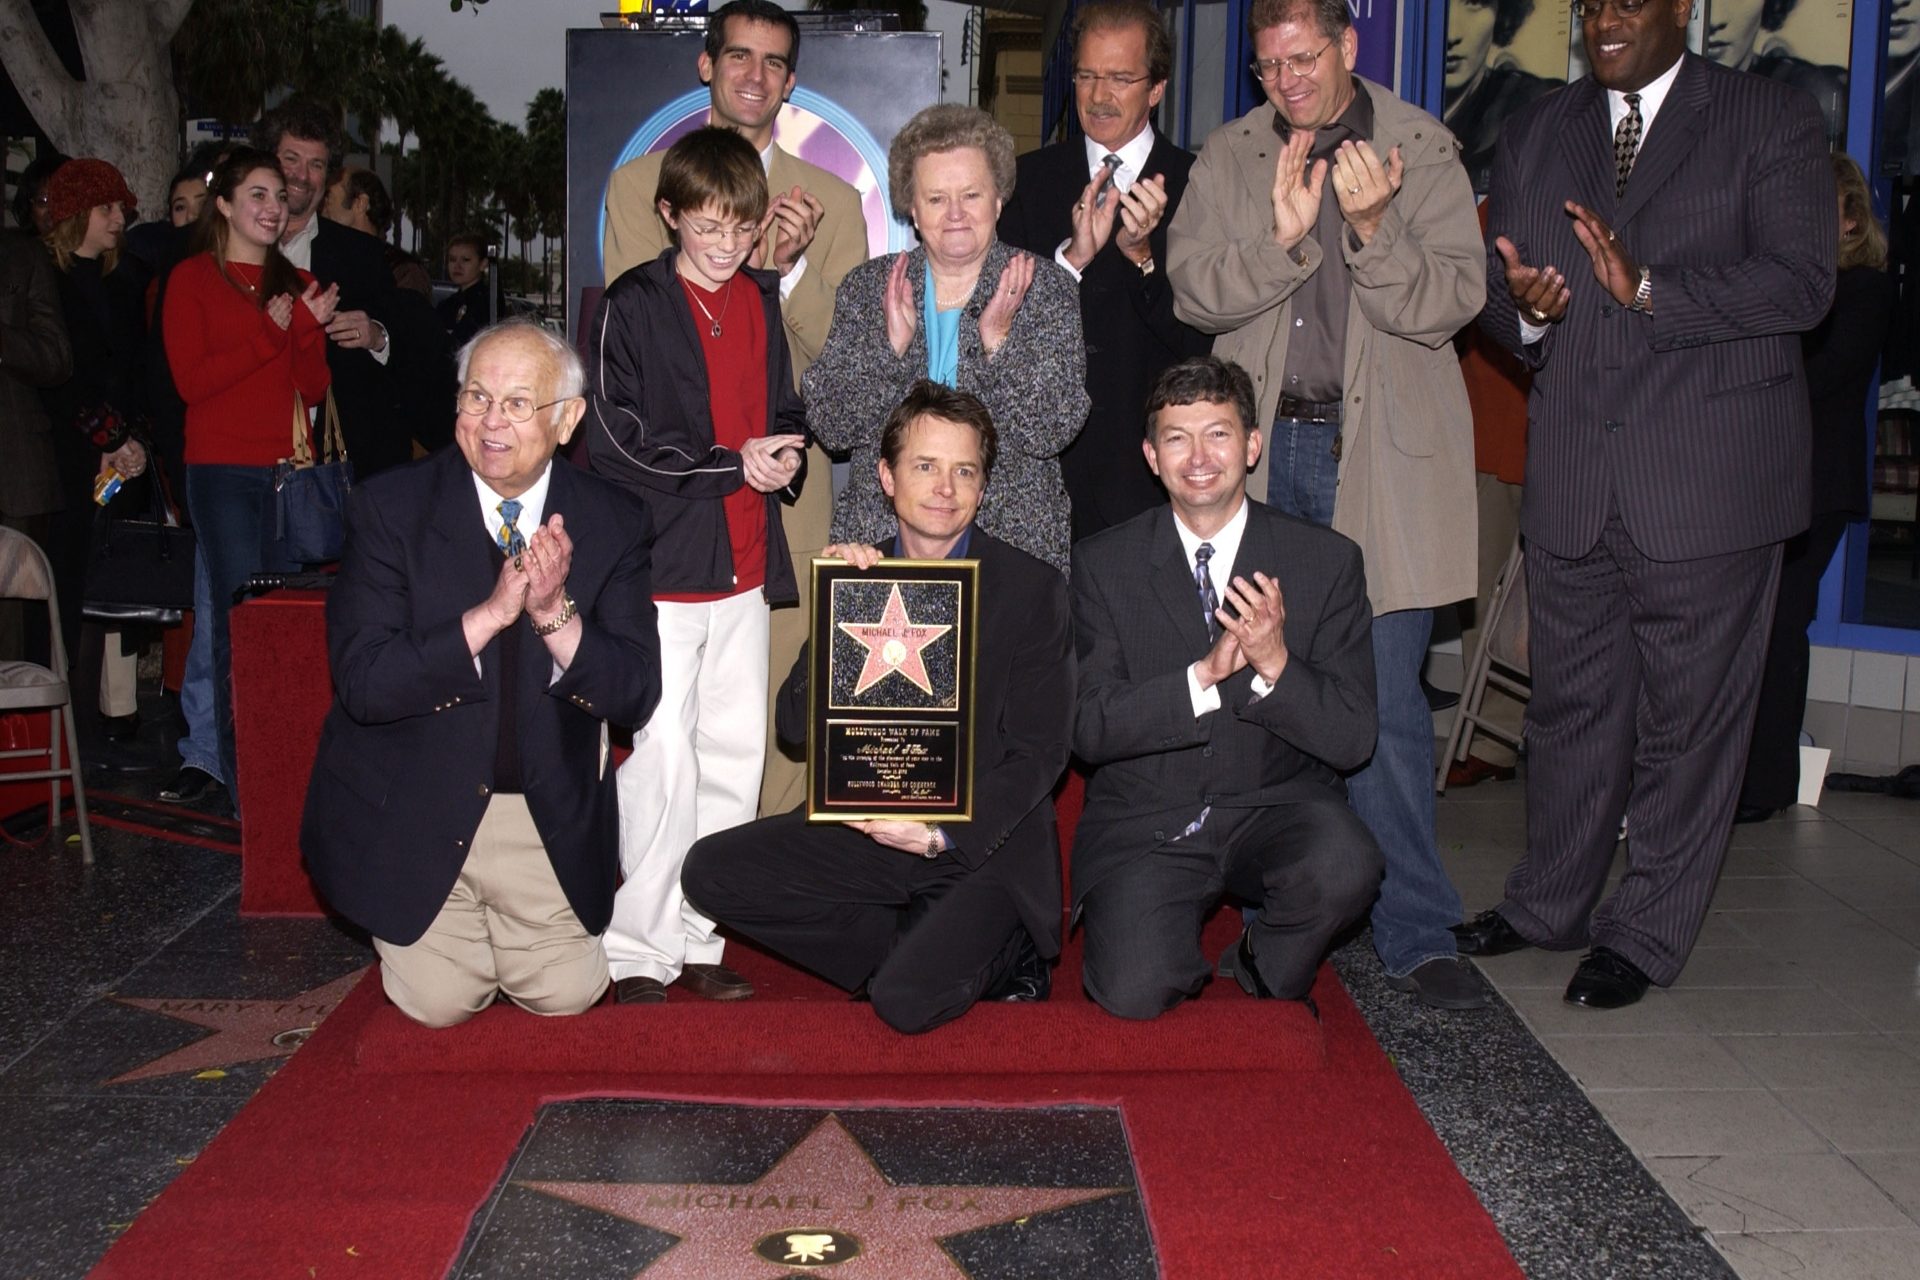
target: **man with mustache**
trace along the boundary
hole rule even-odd
[[[1211,339],[1176,318],[1166,272],[1166,230],[1184,193],[1193,158],[1154,128],[1152,114],[1164,96],[1172,59],[1171,42],[1160,14],[1143,0],[1101,0],[1075,11],[1073,90],[1083,138],[1046,146],[1019,158],[1015,188],[998,222],[999,237],[1009,244],[1052,259],[1078,280],[1091,406],[1084,429],[1061,456],[1062,476],[1071,501],[1071,536],[1075,542],[1165,501],[1165,495],[1140,456],[1145,395],[1160,371],[1182,358],[1207,352]]]

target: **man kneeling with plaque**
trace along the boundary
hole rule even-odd
[[[1238,985],[1255,997],[1304,1000],[1331,937],[1366,911],[1380,883],[1382,856],[1369,831],[1349,809],[1342,774],[1364,764],[1374,748],[1376,701],[1368,603],[1359,548],[1344,536],[1277,512],[1247,496],[1247,475],[1261,457],[1252,381],[1240,366],[1206,355],[1167,368],[1155,383],[1146,406],[1145,458],[1168,491],[1171,503],[1077,544],[1073,565],[1073,616],[1080,675],[1073,742],[1078,757],[1095,767],[1075,841],[1073,887],[1086,932],[1084,986],[1100,1005],[1123,1018],[1150,1019],[1197,992],[1215,969],[1200,950],[1201,927],[1224,895],[1258,909],[1225,963]]]
[[[896,516],[897,534],[888,545],[831,545],[822,554],[870,572],[883,559],[978,561],[979,601],[971,740],[973,776],[971,821],[935,824],[889,819],[838,822],[811,820],[805,807],[705,837],[693,846],[681,874],[684,893],[700,911],[849,991],[864,990],[881,1019],[901,1032],[923,1032],[957,1017],[980,999],[1044,999],[1050,982],[1045,961],[1059,951],[1062,885],[1052,791],[1067,762],[1074,670],[1066,582],[1056,570],[973,527],[991,473],[998,441],[988,412],[976,397],[923,381],[893,410],[884,427],[877,476]],[[809,653],[803,652],[782,690],[776,722],[783,741],[806,742],[809,716]]]

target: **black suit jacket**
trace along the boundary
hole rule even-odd
[[[1075,667],[1066,580],[1050,566],[974,527],[967,553],[980,562],[980,632],[975,655],[974,820],[943,827],[955,843],[954,856],[987,882],[999,884],[1012,899],[1043,956],[1059,953],[1062,891],[1059,846],[1052,792],[1067,764]],[[776,704],[776,726],[783,741],[804,746],[808,711],[808,651],[803,648]]]
[[[1510,117],[1498,145],[1488,227],[1488,298],[1481,325],[1533,368],[1522,530],[1529,540],[1557,556],[1574,559],[1591,549],[1615,506],[1636,546],[1662,562],[1719,555],[1780,541],[1809,525],[1809,411],[1799,334],[1820,322],[1833,296],[1837,247],[1836,202],[1823,121],[1814,100],[1799,90],[1686,54],[1667,98],[1647,131],[1623,198],[1615,200],[1615,163],[1606,91],[1587,76]],[[1626,311],[1597,283],[1563,206],[1568,198],[1584,204],[1612,227],[1632,258],[1652,269],[1652,315]],[[1558,267],[1573,289],[1569,309],[1538,344],[1524,347],[1495,236],[1510,238],[1528,265]]]
[[[1361,766],[1372,754],[1377,724],[1371,621],[1360,549],[1350,539],[1248,499],[1248,522],[1234,565],[1213,567],[1216,585],[1261,571],[1278,580],[1286,609],[1284,632],[1290,658],[1273,690],[1255,700],[1248,667],[1221,684],[1221,709],[1195,718],[1186,673],[1210,648],[1192,575],[1170,507],[1145,514],[1076,546],[1072,578],[1073,624],[1080,669],[1073,753],[1095,768],[1075,836],[1072,881],[1076,908],[1097,881],[1174,838],[1209,805],[1209,823],[1232,822],[1243,811],[1315,796],[1346,797],[1341,774]]]
[[[310,781],[300,840],[314,882],[331,906],[381,939],[404,946],[422,936],[450,892],[489,800],[500,719],[500,638],[482,650],[480,673],[466,645],[460,616],[490,593],[501,561],[481,519],[470,469],[455,448],[356,486],[349,506],[346,554],[326,606],[334,695]],[[619,863],[615,783],[606,752],[605,725],[643,726],[660,697],[660,661],[650,578],[651,519],[642,501],[565,462],[555,460],[545,512],[563,514],[574,548],[568,587],[586,624],[576,657],[556,681],[548,649],[520,620],[516,723],[525,796],[559,883],[585,929],[598,934],[608,921]]]
[[[1211,351],[1212,339],[1175,318],[1166,269],[1166,234],[1185,189],[1194,157],[1157,134],[1143,174],[1164,176],[1169,202],[1164,215],[1149,237],[1157,269],[1144,277],[1110,239],[1084,271],[1079,288],[1090,408],[1085,427],[1061,456],[1062,475],[1072,504],[1072,536],[1076,541],[1166,501],[1142,454],[1145,398],[1160,372],[1180,360]],[[1072,207],[1090,179],[1084,143],[1076,138],[1019,157],[1014,195],[1008,200],[998,224],[999,239],[1048,260],[1071,233]]]
[[[415,438],[430,450],[450,441],[454,412],[451,356],[447,335],[425,298],[395,286],[382,240],[321,217],[311,252],[311,273],[324,285],[340,285],[339,310],[364,310],[387,328],[393,351],[384,367],[370,352],[328,342],[327,357],[346,447],[360,480],[410,460]]]

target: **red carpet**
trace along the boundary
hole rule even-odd
[[[1198,1001],[1150,1025],[1107,1019],[1082,998],[1071,954],[1048,1006],[980,1008],[949,1028],[912,1040],[883,1030],[868,1009],[764,957],[731,947],[729,956],[763,987],[755,1000],[733,1008],[683,1000],[638,1009],[605,1005],[576,1020],[542,1020],[499,1006],[462,1028],[436,1033],[408,1025],[385,1004],[376,977],[365,982],[103,1258],[95,1277],[215,1276],[434,1277],[453,1264],[470,1222],[544,1100],[620,1096],[768,1104],[1021,1106],[1087,1103],[1121,1108],[1163,1274],[1171,1280],[1255,1280],[1260,1277],[1518,1278],[1505,1246],[1330,971],[1318,983],[1319,1025],[1299,1009],[1257,1005],[1219,981]],[[782,1034],[802,1000],[810,1033],[797,1051]],[[1232,936],[1230,915],[1212,928],[1209,946]]]

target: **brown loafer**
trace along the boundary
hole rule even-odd
[[[657,979],[645,976],[635,976],[617,980],[614,985],[616,1002],[622,1004],[648,1004],[665,1002],[667,998],[665,986]]]
[[[689,963],[684,965],[677,982],[701,997],[716,1001],[736,1001],[751,997],[755,993],[752,984],[736,972],[721,964],[697,964]]]
[[[1448,788],[1470,787],[1484,781],[1504,782],[1516,778],[1516,767],[1497,765],[1471,754],[1465,760],[1457,762],[1450,766],[1447,775]]]

